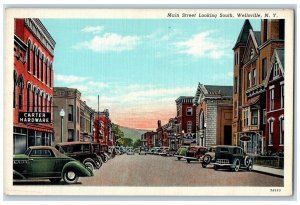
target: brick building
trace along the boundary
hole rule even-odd
[[[54,131],[53,122],[40,124],[36,123],[19,123],[18,117],[20,112],[46,112],[51,113],[51,119],[53,119],[53,66],[55,41],[39,19],[25,18],[27,19],[15,19],[14,24],[14,77],[13,100],[13,114],[14,112],[13,125],[14,153],[24,153],[24,152],[28,146],[39,145],[52,145],[53,141],[53,135]]]
[[[232,98],[233,86],[226,86],[204,85],[199,83],[197,89],[194,99],[194,105],[198,107],[196,107],[196,116],[197,138],[197,145],[210,147],[208,146],[219,144],[231,145],[232,143]]]
[[[182,144],[189,144],[196,140],[196,108],[193,104],[193,101],[194,97],[190,96],[181,96],[175,100],[176,104],[177,113],[176,120],[177,120],[176,127],[177,125],[176,131],[178,137],[177,137],[178,142],[177,142],[179,146]]]
[[[103,145],[112,145],[113,140],[114,136],[112,134],[112,125],[111,120],[109,116],[109,110],[107,109],[103,110],[105,111],[100,112],[96,112],[94,122],[94,131],[95,129],[94,136],[94,141],[96,142],[100,142],[102,146]]]
[[[233,50],[234,50],[235,63],[234,68],[234,100],[233,105],[234,109],[233,128],[233,143],[243,147],[246,152],[256,154],[264,153],[266,145],[265,136],[266,123],[264,120],[266,117],[266,98],[265,81],[267,74],[270,70],[271,60],[275,48],[284,48],[284,20],[278,19],[265,19],[261,21],[261,31],[253,31],[252,27],[248,19],[245,21]]]
[[[273,153],[284,152],[284,49],[275,49],[271,61],[271,68],[266,78],[265,86],[266,92],[266,118],[264,119],[266,124],[265,134],[266,138],[266,142],[267,146],[266,151]]]
[[[148,131],[141,135],[141,145],[144,147],[148,147],[146,148],[150,149],[154,147],[158,146],[157,141],[157,132],[152,131]]]

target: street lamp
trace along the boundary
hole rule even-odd
[[[206,146],[206,129],[207,125],[205,121],[204,126],[204,146]]]
[[[60,112],[61,122],[61,142],[63,142],[63,119],[65,115],[65,113],[63,109],[63,107]]]

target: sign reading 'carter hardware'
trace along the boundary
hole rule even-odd
[[[51,121],[51,112],[19,112],[19,122],[22,123],[50,123]]]

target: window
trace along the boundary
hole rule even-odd
[[[265,18],[263,24],[264,22],[264,27],[263,25],[264,29],[263,38],[263,42],[267,41],[268,33],[268,20],[266,19]]]
[[[74,130],[72,129],[68,129],[68,141],[74,141]]]
[[[19,94],[19,103],[18,101],[19,105],[19,107],[18,105],[19,109],[23,109],[23,90],[21,87]]]
[[[50,87],[52,87],[52,64],[50,64],[49,75],[50,79],[49,80]]]
[[[285,20],[284,19],[280,19],[279,22],[279,39],[282,39],[283,41],[285,34],[284,35],[285,32]]]
[[[248,89],[251,85],[251,72],[248,72],[248,78],[247,83],[247,87]]]
[[[14,80],[13,95],[13,108],[15,108],[16,104],[16,92],[17,78],[17,74],[15,70],[14,71]]]
[[[30,73],[30,62],[31,64],[30,58],[30,54],[31,56],[30,51],[31,43],[32,42],[28,41],[28,45],[27,56],[27,69]]]
[[[79,107],[77,107],[77,114],[76,112],[77,116],[77,121],[79,124],[80,120],[79,113],[80,115],[79,111]]]
[[[30,96],[31,90],[31,86],[29,83],[27,90],[27,112],[30,112]]]
[[[248,127],[248,110],[245,110],[244,113],[244,126],[247,127]]]
[[[256,69],[253,69],[252,73],[253,72],[252,82],[252,85],[256,85]]]
[[[36,110],[36,94],[33,90],[33,110],[31,111],[35,112]]]
[[[280,119],[280,144],[283,145],[284,143],[284,119],[282,116]]]
[[[186,115],[188,116],[192,116],[193,112],[192,108],[190,107],[188,107],[186,111]]]
[[[274,88],[272,89],[270,89],[270,110],[274,110]]]
[[[234,92],[236,95],[237,91],[237,86],[238,88],[237,81],[237,77],[235,77],[234,80]]]
[[[254,50],[255,49],[251,48],[250,53],[250,58],[251,60],[254,56]]]
[[[267,75],[267,58],[264,58],[262,61],[262,76],[263,80],[262,78],[263,81],[266,77]]]
[[[282,84],[281,87],[281,108],[284,108],[284,84]]]
[[[33,55],[33,75],[36,75],[36,51],[34,46]]]
[[[36,61],[37,67],[37,78],[41,77],[40,76],[40,51],[38,51],[37,58],[37,63]]]
[[[266,124],[266,109],[264,109],[263,112],[263,124]]]
[[[191,133],[192,131],[192,121],[188,121],[187,124],[187,133]]]
[[[68,108],[68,121],[71,121],[72,123],[73,119],[73,105],[69,105]]]
[[[43,107],[44,101],[43,103],[44,99],[42,95],[40,98],[41,98],[41,112],[45,111],[43,109],[45,108]]]
[[[269,123],[269,145],[273,145],[273,138],[274,134],[272,133],[274,132],[273,128],[274,124],[274,120],[270,120]]]
[[[273,66],[273,77],[277,77],[279,74],[279,67],[278,62],[275,62]]]
[[[234,104],[234,115],[237,116],[238,114],[238,108],[237,101],[235,101]]]
[[[252,119],[251,120],[251,124],[254,125],[258,125],[258,109],[253,109],[251,115]]]
[[[41,80],[43,83],[44,79],[44,68],[43,57],[41,60]]]

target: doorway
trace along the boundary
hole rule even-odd
[[[224,128],[224,145],[231,145],[232,143],[232,126],[230,125],[225,125]]]

